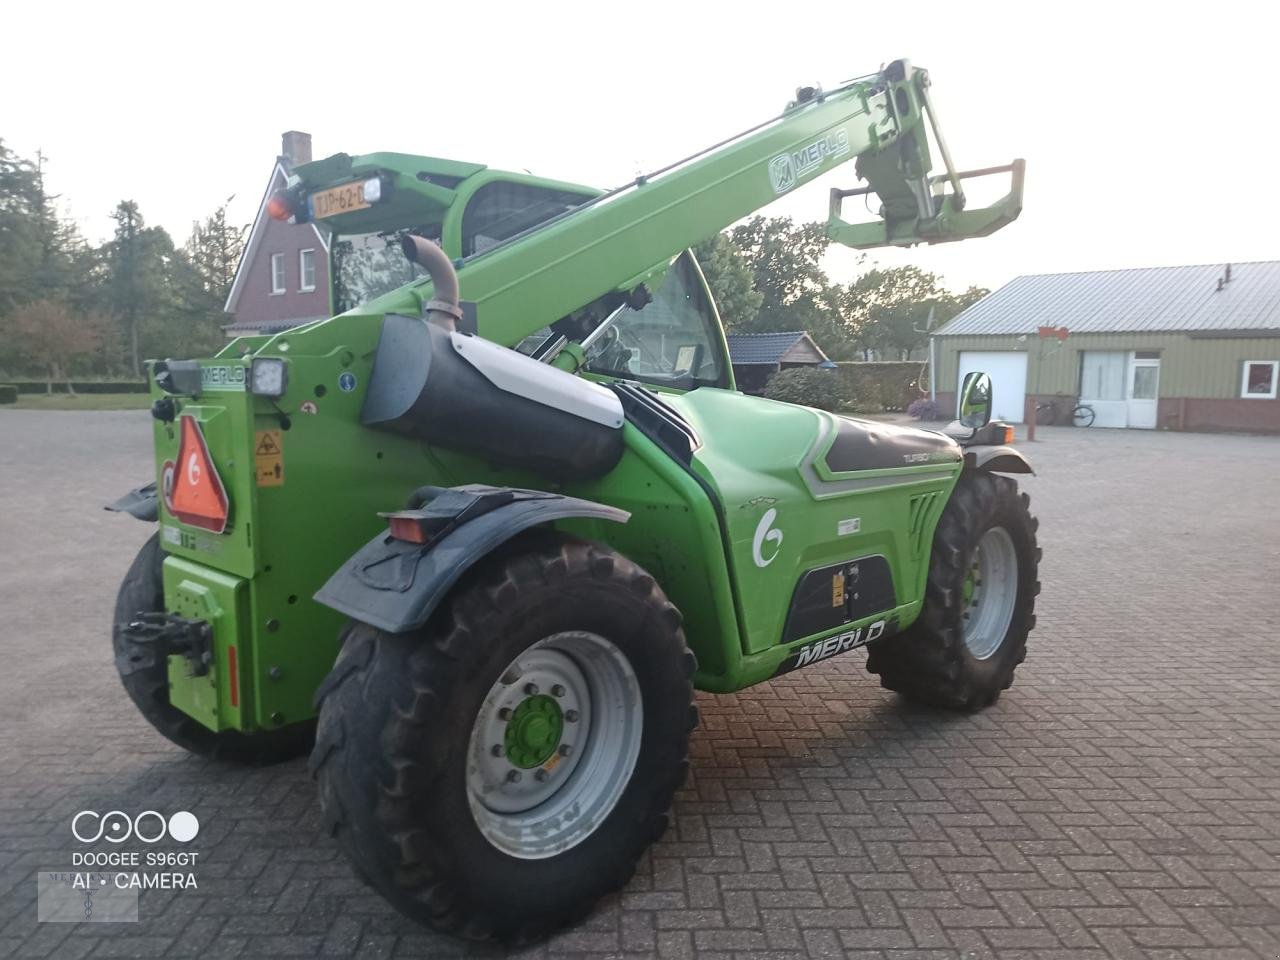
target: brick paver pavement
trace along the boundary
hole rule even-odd
[[[1280,440],[1260,438],[1045,429],[1030,451],[1042,475],[1025,482],[1042,522],[1044,590],[1028,657],[1011,692],[981,716],[957,716],[909,706],[879,688],[855,653],[732,697],[703,696],[689,782],[678,796],[671,829],[623,893],[604,902],[585,924],[530,951],[529,956],[1209,958],[1280,957],[1280,518]],[[414,927],[359,884],[320,827],[316,800],[302,761],[266,770],[235,769],[187,756],[149,731],[120,691],[108,655],[107,626],[117,582],[148,529],[98,507],[149,473],[147,415],[0,411],[0,613],[0,956],[103,957],[452,956],[478,950]],[[84,809],[191,809],[200,817],[198,891],[145,891],[137,924],[37,924],[35,871],[71,869],[70,817]]]

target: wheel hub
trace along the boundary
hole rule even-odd
[[[525,649],[497,678],[474,717],[466,767],[468,800],[475,823],[497,849],[523,860],[551,857],[582,841],[605,820],[629,782],[638,757],[643,726],[643,706],[637,677],[626,657],[610,640],[590,632],[574,631],[551,635]]]
[[[980,660],[989,659],[1001,647],[1012,620],[1018,590],[1018,568],[1016,551],[1010,534],[1002,527],[992,527],[985,532],[975,548],[971,564],[962,587],[962,613],[964,642],[973,656]]]
[[[508,724],[504,740],[506,755],[514,766],[527,769],[543,765],[559,748],[564,723],[562,711],[554,698],[545,694],[526,697],[515,709]]]

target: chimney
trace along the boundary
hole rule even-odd
[[[292,168],[312,161],[312,154],[311,135],[300,131],[289,131],[282,134],[282,142],[281,155],[286,167]]]

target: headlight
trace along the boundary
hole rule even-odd
[[[281,358],[268,358],[254,358],[251,367],[251,393],[262,396],[279,397],[284,394],[287,382],[286,369],[286,362]]]
[[[377,177],[373,177],[365,181],[363,185],[362,195],[365,202],[371,204],[379,202],[381,198],[382,186],[381,178]]]

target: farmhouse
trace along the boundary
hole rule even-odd
[[[1239,263],[1020,276],[961,313],[933,334],[930,350],[936,371],[937,401],[945,412],[955,408],[957,387],[967,372],[982,369],[993,375],[997,417],[1023,423],[1037,400],[1089,404],[1096,411],[1095,427],[1280,432],[1280,261]]]

